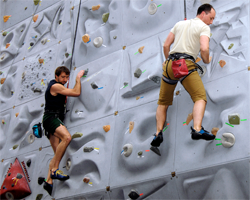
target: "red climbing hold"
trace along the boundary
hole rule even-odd
[[[11,164],[11,166],[1,187],[0,194],[0,199],[21,199],[31,194],[31,191],[24,173],[22,168],[17,158],[16,157],[14,164]]]

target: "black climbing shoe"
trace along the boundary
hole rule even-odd
[[[53,184],[50,184],[46,182],[44,182],[43,188],[48,192],[51,197],[53,186]]]
[[[62,173],[64,172],[58,169],[54,171],[54,174],[51,173],[51,178],[53,179],[57,179],[63,181],[69,179],[69,176],[65,174]]]
[[[152,146],[151,146],[150,150],[157,154],[157,155],[161,156],[160,150],[156,147]]]
[[[163,141],[163,136],[161,130],[158,134],[158,135],[157,137],[155,133],[155,136],[152,142],[151,143],[152,146],[155,147],[159,147],[160,145]]]
[[[194,140],[204,139],[205,140],[214,140],[216,136],[208,132],[209,131],[204,130],[203,126],[199,132],[198,132],[194,129],[191,127],[191,138]]]

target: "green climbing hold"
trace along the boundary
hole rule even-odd
[[[13,148],[13,150],[17,148],[19,145],[14,145]]]
[[[41,200],[43,196],[43,194],[38,194],[36,198],[36,200]]]
[[[109,13],[105,13],[102,15],[102,19],[105,24],[107,22],[109,17]]]
[[[72,137],[72,139],[81,137],[83,134],[79,132],[76,132]]]
[[[231,49],[234,45],[235,44],[231,43],[228,48],[229,49]]]
[[[39,5],[37,4],[41,1],[39,0],[34,0],[34,4],[37,5]]]
[[[0,71],[0,75],[4,74],[2,73],[4,72]]]
[[[7,31],[5,31],[1,34],[4,36],[8,35],[7,34]]]

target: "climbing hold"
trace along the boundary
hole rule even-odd
[[[15,92],[11,90],[11,95],[15,94],[13,93]]]
[[[11,187],[14,187],[14,184],[12,184]]]
[[[18,117],[19,113],[16,113],[15,116]]]
[[[139,198],[140,197],[139,193],[135,190],[132,189],[130,193],[127,195],[131,198],[129,199],[135,200]]]
[[[140,150],[138,153],[138,156],[142,156],[143,154],[142,150],[141,152]]]
[[[40,147],[39,150],[40,152],[42,149],[42,147]]]
[[[237,113],[233,114],[228,115],[228,119],[229,123],[235,125],[239,125],[240,123],[240,115]]]
[[[7,15],[3,16],[4,23],[5,22],[9,21],[8,20],[11,16],[12,15]]]
[[[110,125],[104,125],[103,128],[105,132],[108,132],[110,129]]]
[[[157,4],[155,3],[151,3],[148,8],[148,11],[150,15],[154,15],[156,13],[157,9]]]
[[[176,173],[175,175],[175,172],[171,172],[172,177],[175,177]]]
[[[38,18],[38,15],[34,15],[33,17],[33,21],[36,22]]]
[[[42,103],[41,106],[42,107],[45,105]]]
[[[6,46],[6,50],[10,45],[10,43],[7,43]]]
[[[154,77],[150,77],[150,81],[151,80],[157,84],[160,84],[161,78],[158,76],[152,76]],[[145,71],[145,70],[144,69],[144,71]]]
[[[131,154],[133,150],[133,148],[132,144],[125,144],[123,147],[124,155],[125,157],[129,157]]]
[[[110,191],[110,186],[107,186],[106,189],[106,191]]]
[[[70,53],[65,53],[65,57],[68,58],[69,54]]]
[[[3,84],[5,80],[5,78],[1,78],[1,84]]]
[[[2,124],[5,124],[5,122],[2,118]]]
[[[212,134],[216,136],[219,129],[220,128],[214,127],[213,127],[211,131]]]
[[[32,41],[30,44],[30,47],[34,45],[34,43]]]
[[[83,76],[87,76],[89,70],[88,67],[85,71],[84,69],[84,73]]]
[[[4,36],[8,35],[7,34],[7,31],[5,31],[1,34]]]
[[[193,114],[191,113],[189,114],[188,115],[188,116],[186,120],[186,124],[188,125],[193,118]]]
[[[127,49],[126,48],[126,46],[123,46],[123,50]]]
[[[134,127],[134,122],[130,121],[132,122],[129,122],[129,133],[131,133]]]
[[[135,72],[134,71],[134,75],[137,79],[138,78],[141,76],[142,72],[140,68],[137,68]]]
[[[72,137],[72,139],[81,137],[83,134],[79,132],[76,132]]]
[[[228,48],[230,50],[234,45],[235,44],[231,43]]]
[[[139,100],[140,98],[140,96],[138,96],[137,95],[136,100]]]
[[[8,176],[12,175],[10,174],[12,173],[8,173]]]
[[[29,160],[26,162],[26,164],[29,168],[31,164],[31,159],[27,159]]]
[[[152,146],[151,145],[150,150],[151,150],[158,155],[161,156],[160,150],[156,147]]]
[[[99,9],[100,8],[100,4],[99,4],[95,6],[92,6],[92,10],[94,11]]]
[[[127,82],[124,82],[124,87],[125,87],[129,84]]]
[[[37,88],[35,88],[34,90],[34,94],[36,92],[42,92],[41,89]]]
[[[25,10],[27,10],[27,7],[25,7]]]
[[[43,177],[38,177],[38,184],[41,185],[45,180],[45,178]]]
[[[45,38],[41,40],[41,42],[44,46],[46,44],[47,40],[47,38]]]
[[[61,24],[62,22],[62,20],[58,20],[60,21],[57,23]]]
[[[117,39],[117,36],[114,36],[113,39]]]
[[[37,5],[39,4],[40,0],[34,0],[34,4]]]
[[[250,71],[250,66],[248,66],[248,71]]]
[[[92,81],[91,86],[93,89],[97,89],[98,87],[96,83],[94,81],[93,83]]]
[[[103,41],[102,37],[96,37],[93,41],[93,45],[97,48],[101,47],[103,43]]]
[[[36,200],[41,200],[43,196],[43,194],[38,194],[36,198]]]
[[[90,179],[91,178],[85,177],[84,176],[83,182],[85,183],[89,183]]]
[[[196,61],[194,62],[199,63],[197,62],[201,61],[201,58],[197,57]]]
[[[71,160],[72,159],[68,158],[66,164],[66,170],[69,170],[71,166]]]
[[[89,42],[90,38],[88,34],[86,34],[82,36],[82,39],[84,43],[85,43]]]
[[[84,147],[83,151],[86,152],[90,152],[94,150],[94,147]]]
[[[17,179],[21,179],[23,176],[19,173],[17,173],[16,177]]]
[[[34,142],[35,138],[34,134],[30,134],[27,139],[29,144],[32,144]]]
[[[44,61],[44,59],[40,59],[40,57],[38,60],[41,65]]]
[[[201,67],[203,71],[203,74],[202,72],[198,67],[197,71],[198,73],[201,78],[206,74],[207,70],[207,68],[205,66],[201,66]]]
[[[19,145],[14,145],[13,148],[13,150],[17,148]]]
[[[145,46],[143,46],[139,48],[138,51],[139,53],[143,53],[143,50]]]
[[[176,95],[179,95],[180,93],[180,91],[176,91]]]
[[[4,74],[2,73],[4,72],[0,71],[0,75]]]
[[[102,15],[102,19],[105,24],[107,22],[109,17],[109,13],[105,13]]]
[[[74,10],[74,6],[70,9],[73,10]]]
[[[229,148],[233,146],[235,142],[235,136],[231,133],[223,133],[222,135],[222,139],[221,139],[223,147]]]
[[[118,115],[118,111],[115,111],[114,115],[116,115],[114,116]]]
[[[221,67],[224,67],[226,64],[227,63],[223,60],[220,60],[219,63]]]

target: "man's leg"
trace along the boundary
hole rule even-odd
[[[193,120],[194,126],[193,126],[196,131],[199,132],[201,129],[203,117],[205,112],[206,103],[207,102],[203,100],[199,100],[194,103],[193,112]]]
[[[156,136],[158,136],[158,134],[161,130],[162,131],[164,124],[166,120],[167,114],[168,105],[158,105],[157,109],[156,114],[157,127]]]

